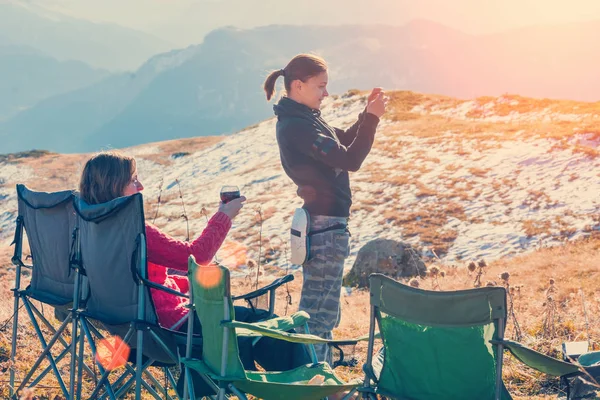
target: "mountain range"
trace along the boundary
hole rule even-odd
[[[330,93],[339,94],[353,88],[368,90],[374,86],[448,95],[465,99],[514,93],[541,98],[572,99],[593,102],[599,100],[600,80],[596,79],[600,45],[595,39],[600,35],[600,21],[559,26],[525,28],[491,35],[471,35],[426,20],[417,20],[402,26],[364,25],[327,26],[319,25],[272,25],[249,29],[230,27],[216,29],[206,35],[200,44],[157,54],[130,72],[115,72],[100,79],[92,73],[88,84],[73,82],[74,89],[49,95],[32,105],[4,100],[5,115],[14,114],[0,123],[1,154],[35,148],[63,152],[83,152],[112,147],[123,147],[159,140],[229,134],[272,116],[271,105],[267,104],[261,86],[269,71],[283,67],[293,55],[303,52],[313,52],[323,56],[330,64]],[[7,34],[0,29],[0,38]]]
[[[1,0],[0,5],[0,46],[10,44],[35,48],[60,61],[78,60],[97,68],[113,70],[131,70],[137,68],[153,55],[170,49],[174,46],[167,41],[143,32],[108,23],[97,23],[72,17],[46,9],[32,2],[16,0]]]
[[[15,45],[0,46],[0,76],[8,79],[0,79],[0,121],[5,120],[34,105],[41,100],[88,86],[108,76],[110,71],[91,67],[80,61],[75,60],[65,61],[59,61],[31,47]]]

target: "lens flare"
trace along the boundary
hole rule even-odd
[[[210,266],[202,266],[197,269],[195,278],[200,285],[205,288],[212,288],[218,286],[222,278],[222,273],[219,267],[208,265]]]
[[[129,358],[130,350],[129,346],[118,336],[112,336],[100,340],[97,345],[96,360],[107,370],[112,370],[124,366],[128,359]]]

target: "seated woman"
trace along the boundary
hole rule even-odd
[[[232,224],[232,220],[237,216],[246,198],[242,196],[225,204],[221,202],[217,212],[212,216],[202,234],[191,242],[184,242],[171,237],[152,224],[146,222],[146,229],[148,276],[151,281],[186,294],[190,290],[187,277],[168,273],[168,269],[172,269],[187,272],[189,255],[193,254],[200,265],[205,265],[210,263],[226,237]],[[97,153],[87,161],[84,167],[80,182],[80,195],[88,204],[97,204],[107,202],[119,197],[131,195],[142,191],[144,187],[138,178],[135,159],[114,151]],[[239,339],[240,357],[245,369],[256,370],[255,360],[266,370],[281,371],[291,369],[311,362],[304,345],[295,344],[264,337],[253,346],[250,340]],[[155,289],[150,289],[160,325],[164,327],[184,331],[188,328],[182,322],[188,311],[185,307],[187,299]],[[261,310],[254,311],[244,307],[235,307],[236,320],[246,322],[255,322],[264,318],[268,312]],[[196,316],[194,324],[194,333],[201,333],[201,326]]]

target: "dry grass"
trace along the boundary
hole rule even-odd
[[[19,163],[25,164],[31,169],[36,171],[35,185],[35,189],[41,191],[54,191],[58,188],[76,188],[79,182],[79,178],[85,162],[89,156],[84,154],[58,154],[50,153],[37,157],[19,159]],[[9,182],[13,184],[18,182]],[[24,183],[20,180],[19,183]]]
[[[388,105],[388,109],[392,117],[392,121],[397,115],[402,117],[403,113],[408,113],[417,106],[422,106],[426,109],[430,109],[433,107],[437,107],[442,109],[455,107],[462,102],[457,99],[445,96],[416,93],[411,91],[395,91],[387,93],[389,98]],[[419,117],[415,114],[417,119]]]
[[[484,169],[480,168],[469,168],[469,173],[474,176],[477,177],[484,178],[490,170],[489,168]]]
[[[417,198],[419,198],[431,196],[435,196],[437,193],[435,190],[431,189],[422,183],[417,181],[415,184],[417,191],[416,189],[416,194]]]
[[[578,145],[574,145],[571,151],[575,154],[583,154],[590,158],[594,159],[598,157],[600,154],[600,152],[595,148],[584,146]]]
[[[421,244],[430,248],[440,257],[446,254],[457,237],[457,231],[444,229],[449,217],[453,217],[461,220],[465,218],[464,210],[462,206],[454,202],[443,203],[435,202],[427,204],[418,204],[413,211],[409,211],[399,208],[387,208],[382,215],[381,223],[386,224],[390,223],[397,229],[401,231],[404,238],[410,238],[415,236],[419,236]]]
[[[26,165],[37,173],[34,182],[27,182],[19,181],[19,183],[34,184],[35,190],[44,191],[54,191],[58,188],[77,188],[81,171],[90,154],[59,154],[42,151],[34,151],[30,152],[17,153],[0,156],[0,162],[7,162]],[[201,137],[199,138],[181,139],[156,143],[159,153],[136,156],[137,159],[146,159],[165,166],[170,164],[172,160],[172,155],[184,149],[187,153],[197,151],[215,144],[222,140],[222,137]],[[3,185],[11,185],[18,182],[4,182]],[[123,149],[124,154],[130,149]]]
[[[32,159],[45,156],[51,154],[55,154],[45,150],[33,150],[29,151],[25,151],[21,152],[4,154],[0,154],[0,162],[4,162],[19,163],[25,160]]]
[[[550,235],[551,221],[542,221],[526,220],[522,222],[523,230],[529,239],[530,237],[541,235]]]
[[[552,205],[552,200],[544,191],[540,190],[529,190],[527,198],[523,201],[522,205],[528,207],[533,210],[538,210],[544,205]]]
[[[211,146],[223,140],[223,137],[213,136],[204,137],[187,138],[154,143],[157,144],[158,152],[151,154],[145,154],[137,157],[148,160],[160,165],[165,166],[171,165],[173,160],[180,157],[185,157],[195,152]],[[125,149],[122,151],[127,152],[129,149]],[[134,147],[130,149],[135,149]]]
[[[600,240],[593,239],[565,245],[561,247],[542,249],[527,255],[491,263],[482,268],[477,267],[471,272],[464,266],[441,265],[436,268],[444,272],[418,280],[420,287],[430,289],[436,286],[446,291],[473,287],[478,274],[481,285],[490,284],[509,285],[512,289],[514,312],[523,335],[521,342],[554,357],[560,357],[559,347],[563,341],[590,340],[594,349],[600,349],[600,272],[596,266],[600,263]],[[513,395],[529,399],[558,397],[559,380],[538,373],[525,366],[507,354],[505,358],[504,381]],[[369,296],[367,290],[354,290],[352,294],[341,298],[343,316],[341,324],[334,332],[336,337],[354,337],[367,332],[368,322]],[[40,350],[32,331],[24,327],[19,329],[19,360],[15,367],[20,378]],[[285,307],[286,290],[278,291],[277,312],[280,316],[297,310],[301,285],[301,275],[296,273],[296,280],[289,285],[293,305]],[[7,368],[6,360],[10,344],[10,323],[0,334],[0,368]],[[49,378],[33,392],[41,398],[53,398],[58,392],[53,381]],[[235,294],[245,292],[254,287],[255,275],[251,275],[250,279],[239,278],[232,281],[232,289]],[[360,365],[354,368],[340,367],[340,375],[349,378],[362,377]],[[547,320],[549,288],[556,304],[553,322]],[[515,334],[515,323],[509,319],[506,337],[513,338]],[[0,397],[6,397],[7,389],[4,382],[8,374],[4,373],[0,378],[3,382]],[[365,344],[358,346],[359,358],[364,361]],[[263,284],[272,280],[261,276],[259,280]],[[510,278],[504,280],[499,277],[505,272]],[[586,314],[582,312],[585,304]],[[286,272],[279,270],[279,274]]]
[[[494,108],[494,112],[499,115],[508,115],[512,112],[525,113],[537,112],[541,110],[548,109],[554,112],[568,114],[590,115],[600,114],[600,102],[591,103],[586,103],[568,100],[541,99],[529,98],[517,95],[506,95],[502,96],[503,102],[495,102]],[[514,100],[518,104],[511,104]]]
[[[387,140],[375,140],[374,148],[382,154],[402,160],[391,171],[374,161],[364,165],[365,182],[376,182],[415,191],[423,200],[411,209],[387,208],[381,220],[396,225],[405,237],[420,235],[420,242],[442,256],[456,238],[456,232],[442,229],[449,217],[466,220],[464,209],[453,199],[475,200],[481,191],[476,183],[490,171],[474,168],[469,171],[473,179],[441,177],[445,190],[437,191],[420,182],[420,177],[441,161],[424,154],[410,154],[408,159],[403,153],[412,143],[402,140],[403,135],[419,138],[430,146],[442,144],[459,157],[470,157],[472,151],[483,152],[515,137],[537,137],[555,140],[554,150],[569,150],[594,158],[599,154],[596,149],[572,143],[568,140],[578,133],[592,133],[592,140],[600,135],[600,122],[592,116],[600,114],[600,103],[538,100],[509,95],[501,98],[478,98],[466,119],[410,112],[419,105],[424,111],[456,109],[465,101],[442,96],[428,95],[406,91],[388,92],[390,97],[388,118],[395,123]],[[554,248],[542,248],[528,255],[497,261],[471,272],[464,266],[439,265],[443,273],[417,280],[422,288],[450,290],[473,287],[474,283],[510,285],[516,319],[519,324],[523,343],[556,357],[561,341],[589,340],[596,349],[600,348],[600,244],[600,238]],[[74,187],[88,154],[58,155],[41,152],[0,158],[0,161],[26,164],[38,173],[35,183],[36,190],[54,190],[58,187]],[[557,398],[558,380],[528,369],[507,354],[504,380],[512,394],[528,399]],[[352,294],[342,298],[343,316],[341,324],[335,331],[336,337],[353,337],[367,332],[369,296],[366,290],[354,290]],[[258,223],[246,230],[235,230],[223,247],[223,262],[234,267],[250,263],[247,257],[249,246],[253,249],[259,246]],[[216,143],[223,138],[196,138],[157,143],[158,153],[138,156],[168,166],[174,154],[192,152]],[[0,328],[12,312],[12,299],[9,289],[13,274],[4,261],[10,259],[11,249],[0,248],[0,302]],[[540,112],[545,109],[557,113],[578,115],[573,121],[549,120],[490,122],[485,120],[482,106],[494,102],[488,111],[497,116]],[[21,378],[40,350],[31,329],[25,326],[19,329],[19,360],[14,367]],[[544,234],[557,227],[563,237],[576,232],[564,219],[557,217],[553,222],[522,221],[523,229],[528,236]],[[263,237],[261,242],[263,262],[285,265],[285,245],[276,239]],[[7,360],[10,345],[10,323],[0,333],[0,398],[6,398]],[[285,289],[278,293],[278,315],[289,314],[297,309],[302,277],[297,274],[294,282],[288,286],[294,303],[285,309]],[[394,196],[382,189],[373,191],[360,207],[372,212],[375,206],[388,202],[394,204]],[[504,198],[517,183],[518,172],[513,179],[495,180],[491,185],[508,206],[511,199]],[[524,205],[536,209],[552,203],[550,197],[542,191],[531,191]],[[255,285],[256,268],[251,270],[251,279],[237,278],[232,283],[234,294],[246,292]],[[58,392],[55,381],[48,379],[34,391],[41,398],[53,398]],[[360,367],[337,369],[343,377],[352,378],[362,376]],[[463,168],[458,162],[444,167],[449,175]],[[277,275],[284,272],[271,266],[262,265],[261,270]],[[252,175],[267,164],[241,171],[240,176]],[[266,207],[262,212],[263,221],[271,217],[276,209]],[[180,201],[177,194],[161,199],[161,204]],[[177,210],[168,215],[160,213],[165,220],[182,218]],[[253,199],[257,205],[272,199],[270,194]],[[514,320],[510,320],[507,337],[516,335]],[[355,101],[366,93],[354,90],[341,97],[356,96]],[[202,211],[190,212],[191,219],[204,218]],[[186,231],[181,228],[172,235],[185,238]],[[508,271],[510,278],[505,281],[498,276]],[[582,311],[585,302],[590,329]],[[257,237],[246,245],[240,244],[241,240]],[[364,360],[365,345],[358,347]],[[270,280],[261,275],[259,281],[265,283]],[[147,216],[155,215],[150,208]],[[472,218],[471,223],[483,222]],[[477,145],[469,147],[476,138]],[[200,202],[193,209],[200,210]],[[249,211],[249,219],[256,213]]]
[[[463,139],[477,139],[475,150],[481,152],[498,147],[502,141],[515,139],[518,135],[524,137],[533,137],[556,140],[554,149],[571,149],[574,153],[583,154],[591,158],[598,157],[598,151],[593,147],[567,142],[568,138],[580,133],[591,135],[591,140],[596,140],[600,134],[600,102],[594,103],[525,98],[520,96],[506,95],[499,98],[485,97],[476,99],[464,118],[430,114],[434,109],[438,112],[455,109],[463,105],[465,101],[441,96],[422,94],[406,91],[389,92],[390,101],[386,117],[394,123],[393,130],[411,136],[430,140],[432,145],[439,144],[441,140],[448,142],[448,135],[452,136],[451,143],[458,156],[465,156],[469,154],[463,147],[461,143]],[[375,141],[374,147],[387,156],[397,155],[403,149],[393,141]],[[536,117],[532,119],[515,119],[499,122],[482,119],[486,117],[505,117],[511,115],[535,115],[541,112],[549,113],[549,118]],[[411,111],[418,105],[424,114]]]
[[[214,145],[223,140],[223,137],[217,136],[209,136],[207,137],[201,137],[180,139],[158,142],[157,145],[163,154],[173,154],[182,152],[182,148],[186,150],[184,151],[192,153]]]

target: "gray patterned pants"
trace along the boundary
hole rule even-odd
[[[341,316],[340,303],[341,286],[343,276],[344,262],[349,254],[349,232],[342,230],[332,230],[311,236],[310,241],[310,255],[308,260],[303,266],[303,283],[299,309],[307,312],[311,316],[308,325],[310,333],[326,339],[332,339],[332,330],[339,325]],[[340,224],[347,224],[347,217],[311,216],[311,232]],[[331,356],[328,345],[315,345],[318,360],[331,363]]]

